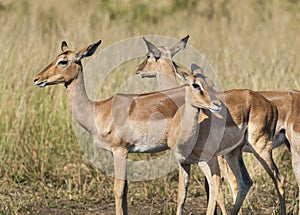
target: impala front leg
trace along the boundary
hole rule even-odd
[[[184,205],[186,198],[187,191],[190,174],[190,169],[191,165],[189,164],[179,164],[179,176],[178,191],[177,210],[177,215],[181,215],[183,211]]]
[[[116,215],[126,215],[128,214],[127,209],[127,190],[128,188],[126,171],[127,169],[127,157],[128,153],[127,149],[122,149],[118,148],[113,150],[114,160],[115,177],[114,182],[114,190],[116,209]]]
[[[209,193],[208,204],[206,213],[207,215],[211,215],[215,213],[216,203],[216,195],[215,188],[213,182],[211,170],[209,166],[206,162],[199,162],[198,165],[201,169],[205,175],[205,177],[206,177],[209,189]]]
[[[222,191],[222,180],[221,175],[220,168],[218,160],[220,156],[216,157],[213,157],[208,163],[208,165],[210,168],[214,185],[216,195],[216,199],[219,206],[221,210],[223,215],[225,215],[227,214],[225,206],[224,199]],[[217,214],[217,212],[215,209],[215,214]],[[206,190],[207,194],[209,190]]]

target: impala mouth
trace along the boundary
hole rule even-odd
[[[139,73],[138,75],[138,73],[136,74],[138,78],[144,78],[142,74]]]
[[[217,106],[209,108],[210,111],[213,112],[219,112],[222,108],[222,106]]]
[[[41,82],[35,81],[34,83],[41,88],[43,88],[47,85],[47,81],[46,80]]]
[[[137,77],[142,78],[154,78],[157,76],[148,74],[142,73],[136,73]]]
[[[222,108],[221,104],[220,106],[216,105],[215,105],[212,107],[197,105],[193,105],[194,107],[199,108],[205,109],[211,111],[212,113],[216,113],[220,111]]]
[[[209,110],[214,113],[217,112],[219,112],[222,108],[222,103],[220,101],[216,100],[215,100],[211,102],[211,107],[209,107]]]

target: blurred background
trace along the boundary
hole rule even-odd
[[[188,43],[202,53],[215,69],[224,89],[245,88],[256,90],[282,90],[299,89],[300,45],[300,2],[296,0],[278,1],[252,0],[248,1],[230,0],[172,0],[168,1],[148,0],[137,1],[83,0],[54,0],[50,1],[30,0],[0,0],[0,46],[1,50],[0,65],[0,214],[114,214],[113,179],[94,167],[80,150],[72,126],[72,117],[66,106],[66,94],[63,86],[38,89],[33,83],[34,76],[49,63],[59,53],[61,40],[67,40],[71,49],[77,50],[102,38],[102,43],[98,51],[116,42],[129,37],[148,35],[162,35],[180,39],[189,33],[190,39]],[[166,176],[150,181],[129,183],[129,214],[174,214],[176,206],[177,181],[178,173],[176,170]],[[244,214],[277,214],[279,210],[279,202],[272,182],[252,155],[245,154],[246,164],[254,183],[243,205]],[[274,157],[286,182],[287,214],[297,214],[298,188],[291,169],[290,154],[284,145],[274,151]],[[201,214],[205,213],[206,198],[204,190],[202,172],[193,167],[185,213]],[[103,91],[106,99],[115,92],[122,79],[134,75],[138,63],[115,74]],[[225,178],[224,189],[227,209],[231,210],[232,202],[231,194]],[[84,65],[90,60],[86,59]]]

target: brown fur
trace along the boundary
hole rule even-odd
[[[126,160],[129,152],[147,152],[152,153],[167,149],[167,126],[179,107],[184,103],[184,97],[180,92],[185,92],[185,87],[179,87],[169,90],[154,93],[137,95],[117,94],[106,100],[96,102],[89,100],[85,90],[81,59],[92,55],[96,50],[100,43],[99,41],[77,52],[70,51],[65,42],[62,43],[62,49],[63,53],[57,56],[50,65],[43,70],[35,77],[34,81],[38,86],[43,87],[50,85],[62,83],[66,86],[68,97],[68,103],[77,122],[93,136],[94,143],[108,150],[112,151],[114,158],[115,175],[114,188],[117,215],[127,214],[127,202],[126,197],[127,191],[126,168]],[[201,98],[201,107],[206,108],[210,108],[214,106],[210,101],[209,95],[205,93]],[[151,127],[148,122],[153,115],[155,123],[161,133],[151,133]],[[156,134],[157,138],[153,138]],[[146,149],[142,148],[146,146]]]
[[[209,146],[206,150],[213,150],[214,147],[219,147],[219,152],[224,150],[229,144],[238,143],[237,148],[241,148],[247,139],[250,144],[247,148],[252,152],[261,163],[267,172],[273,180],[279,196],[281,207],[281,213],[285,215],[285,206],[283,181],[273,160],[271,151],[273,138],[277,116],[276,106],[268,101],[260,95],[250,90],[232,90],[219,93],[220,97],[224,96],[223,100],[219,97],[217,97],[223,101],[226,108],[222,109],[221,113],[226,121],[224,136],[221,134],[217,135],[221,142],[220,146],[215,145]],[[198,142],[199,146],[196,145],[190,157],[190,163],[195,162],[204,151],[203,142],[210,143],[207,136],[203,135],[210,132],[212,118],[209,120],[204,120],[202,124]],[[234,174],[240,181],[235,181],[235,183],[245,183],[248,187],[251,183],[243,163],[238,167],[235,159],[241,160],[241,153],[237,151],[230,151],[231,155],[225,157],[235,163],[230,165],[236,172],[239,167],[245,176]],[[226,213],[223,198],[220,189],[220,173],[218,163],[216,159],[212,159],[210,165],[216,178],[215,181],[218,202],[221,207],[223,213]],[[176,80],[175,73],[175,67],[170,67],[164,71],[160,70],[160,61],[156,59],[156,64],[151,64],[151,77],[155,77],[159,79],[159,73],[167,73],[171,80]],[[238,209],[241,204],[244,197],[240,195],[241,191],[239,190],[238,198],[235,198],[235,206],[232,213],[237,213]],[[147,69],[136,73],[143,73],[144,77],[147,77]],[[161,56],[168,52],[168,48],[164,47]],[[161,85],[168,89],[168,81]],[[227,113],[222,113],[223,109],[227,110]],[[241,188],[243,184],[235,184]],[[173,62],[170,56],[168,61]],[[163,80],[157,80],[160,84]],[[157,71],[155,75],[152,71]],[[216,156],[221,153],[216,152]],[[184,205],[178,205],[179,208]],[[151,51],[148,47],[150,53]]]

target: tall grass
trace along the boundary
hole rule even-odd
[[[47,65],[53,57],[59,53],[59,45],[62,40],[67,40],[71,48],[76,50],[101,38],[103,42],[100,48],[104,48],[117,41],[134,36],[153,34],[180,38],[188,34],[192,37],[188,43],[203,53],[215,69],[224,89],[239,88],[248,88],[256,90],[264,90],[273,89],[278,90],[299,89],[299,53],[300,41],[299,36],[300,6],[297,1],[242,1],[234,0],[196,1],[179,0],[165,1],[118,1],[78,0],[52,1],[6,0],[0,2],[1,52],[0,63],[0,208],[0,214],[35,213],[41,208],[60,208],[70,212],[73,204],[69,207],[62,202],[74,202],[82,210],[73,213],[85,213],[87,208],[109,205],[113,202],[112,183],[113,179],[97,170],[83,155],[76,140],[71,123],[71,115],[66,107],[65,91],[63,86],[46,88],[42,90],[33,85],[33,76]],[[130,183],[129,198],[132,205],[146,205],[150,213],[159,211],[163,214],[170,214],[175,208],[177,171],[153,181]],[[278,208],[278,201],[271,180],[256,162],[251,155],[245,155],[250,174],[255,182],[244,205],[245,210],[257,214],[273,214]],[[296,213],[297,206],[296,195],[297,186],[291,168],[290,156],[285,148],[281,147],[274,152],[277,163],[286,180],[288,213]],[[202,184],[197,181],[201,174],[195,168],[187,203],[192,205],[196,198],[204,201]],[[115,73],[116,78],[111,78],[105,93],[105,98],[115,92],[120,78],[134,76],[133,65],[126,74],[119,75]],[[228,188],[223,188],[229,205],[231,200]],[[138,214],[134,206],[130,206],[131,214]]]

